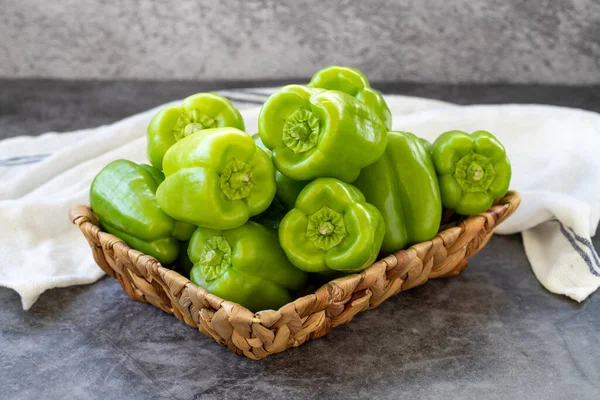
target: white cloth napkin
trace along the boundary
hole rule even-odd
[[[431,140],[444,131],[458,129],[469,132],[482,129],[491,131],[504,143],[513,165],[512,188],[520,191],[523,196],[521,208],[497,229],[499,234],[522,232],[525,250],[535,275],[548,290],[582,301],[600,286],[600,260],[589,239],[594,235],[600,216],[600,115],[592,112],[551,106],[521,105],[460,106],[433,100],[400,96],[385,96],[394,117],[394,129],[409,131]],[[145,163],[145,134],[147,125],[157,108],[106,126],[60,134],[50,133],[37,137],[18,137],[0,141],[0,285],[14,289],[20,294],[24,309],[29,309],[42,293],[49,288],[91,283],[104,274],[95,264],[88,245],[80,232],[68,219],[68,208],[75,203],[87,203],[89,186],[96,173],[110,161],[121,158]],[[258,106],[273,89],[262,89],[221,91],[242,111],[249,134],[257,131]]]

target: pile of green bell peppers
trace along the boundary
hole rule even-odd
[[[318,71],[306,85],[288,85],[271,94],[260,110],[257,135],[248,135],[241,114],[227,98],[214,93],[198,93],[159,111],[149,123],[147,133],[147,154],[150,165],[116,159],[100,171],[90,187],[90,203],[104,230],[122,239],[131,247],[156,258],[161,264],[179,269],[195,283],[226,300],[239,303],[254,311],[280,307],[294,299],[314,277],[332,277],[362,271],[380,257],[433,238],[439,230],[444,207],[464,216],[483,212],[508,191],[512,170],[503,145],[490,132],[447,131],[432,143],[411,133],[392,130],[392,115],[381,93],[372,88],[365,74],[351,67],[332,66]]]

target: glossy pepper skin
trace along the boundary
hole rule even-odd
[[[172,217],[199,226],[215,229],[232,229],[243,225],[249,218],[266,210],[274,198],[276,189],[273,163],[267,154],[257,146],[249,135],[235,128],[216,128],[204,130],[201,134],[188,136],[175,144],[167,151],[163,163],[166,179],[158,188],[156,194],[157,201],[162,210]]]
[[[279,227],[279,240],[289,260],[298,268],[308,272],[329,273],[336,271],[349,273],[363,270],[374,262],[380,250],[385,231],[385,224],[381,214],[376,207],[366,202],[364,196],[356,187],[333,178],[319,178],[306,186],[297,199],[295,208],[286,214]]]
[[[276,232],[257,223],[250,221],[235,229],[219,231],[206,228],[198,228],[192,237],[188,250],[188,255],[193,264],[190,276],[193,282],[225,300],[236,302],[255,312],[267,309],[277,309],[294,299],[292,294],[302,288],[306,282],[306,274],[292,266],[286,257],[278,242]]]
[[[160,171],[148,165],[139,165],[127,160],[116,160],[104,167],[93,180],[90,191],[90,202],[104,229],[125,241],[129,246],[154,257],[163,264],[170,264],[177,258],[180,246],[178,240],[189,240],[196,226],[174,220],[160,209],[156,201],[155,193],[159,184],[164,178]]]
[[[205,129],[224,127],[233,127],[241,130],[245,130],[243,118],[239,112],[228,99],[220,95],[212,93],[198,93],[186,98],[180,106],[176,105],[166,107],[158,112],[151,121],[147,129],[147,153],[149,161],[155,167],[161,170],[164,156],[167,150],[178,141],[192,134]]]
[[[388,254],[401,250],[410,245],[432,239],[439,230],[442,213],[441,199],[437,176],[430,156],[423,140],[410,133],[402,132],[389,132],[386,152],[377,162],[363,169],[354,184],[364,194],[367,201],[377,207],[386,222],[386,229],[381,252]]]
[[[318,71],[312,78],[307,86],[317,88],[340,91],[348,94],[356,98],[365,104],[376,113],[383,122],[388,130],[391,130],[392,120],[391,113],[381,93],[371,87],[367,78],[360,70],[345,66],[330,66]]]
[[[269,97],[261,109],[258,122],[260,137],[265,146],[273,151],[273,160],[276,167],[281,173],[296,181],[310,180],[325,176],[333,177],[348,182],[354,181],[362,168],[375,162],[384,153],[387,136],[387,129],[379,117],[363,103],[343,92],[311,88],[299,85],[290,85],[282,88]]]
[[[279,200],[284,208],[289,209],[293,208],[297,197],[301,191],[310,181],[296,181],[289,178],[277,170],[275,170],[276,196]],[[258,147],[262,148],[271,158],[272,152],[262,142],[259,135],[255,133],[252,137]]]
[[[453,210],[462,215],[474,215],[485,211],[492,205],[494,200],[506,194],[509,187],[511,176],[511,166],[504,147],[491,133],[484,131],[476,131],[470,135],[461,131],[448,131],[439,136],[432,145],[431,152],[436,171],[438,176],[443,206]]]

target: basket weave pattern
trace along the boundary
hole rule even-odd
[[[119,238],[101,231],[98,220],[88,206],[78,205],[70,209],[70,220],[80,228],[90,245],[97,264],[109,275],[119,280],[125,292],[134,300],[150,303],[169,313],[238,354],[253,359],[259,359],[300,345],[311,339],[322,337],[335,327],[349,322],[357,313],[377,306],[391,296],[424,283],[429,279],[451,277],[459,274],[467,267],[467,258],[481,250],[490,238],[496,226],[513,213],[520,203],[520,195],[512,190],[486,212],[476,215],[443,230],[432,240],[420,243],[379,260],[362,272],[334,280],[320,287],[316,292],[297,299],[277,310],[267,310],[255,313],[236,303],[226,301],[206,291],[175,271],[162,267],[157,260],[129,247]]]

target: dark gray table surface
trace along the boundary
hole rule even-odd
[[[240,358],[152,305],[134,302],[127,297],[116,280],[105,278],[91,285],[51,290],[43,294],[30,311],[23,311],[17,293],[0,287],[0,399],[133,399],[292,398],[338,399],[354,398],[545,399],[600,399],[600,305],[598,292],[581,304],[545,291],[536,280],[527,261],[519,235],[494,237],[483,251],[470,260],[470,266],[459,278],[432,281],[388,300],[378,308],[358,315],[350,324],[339,327],[325,337],[258,362]],[[74,82],[39,80],[0,80],[0,138],[26,134],[37,135],[47,131],[64,131],[104,124],[197,91],[271,85],[283,82]],[[510,102],[555,104],[600,111],[600,87],[509,86],[505,85],[463,86],[394,83],[375,85],[384,92],[423,96],[462,103],[503,103]],[[600,249],[600,237],[594,238],[595,246]]]

